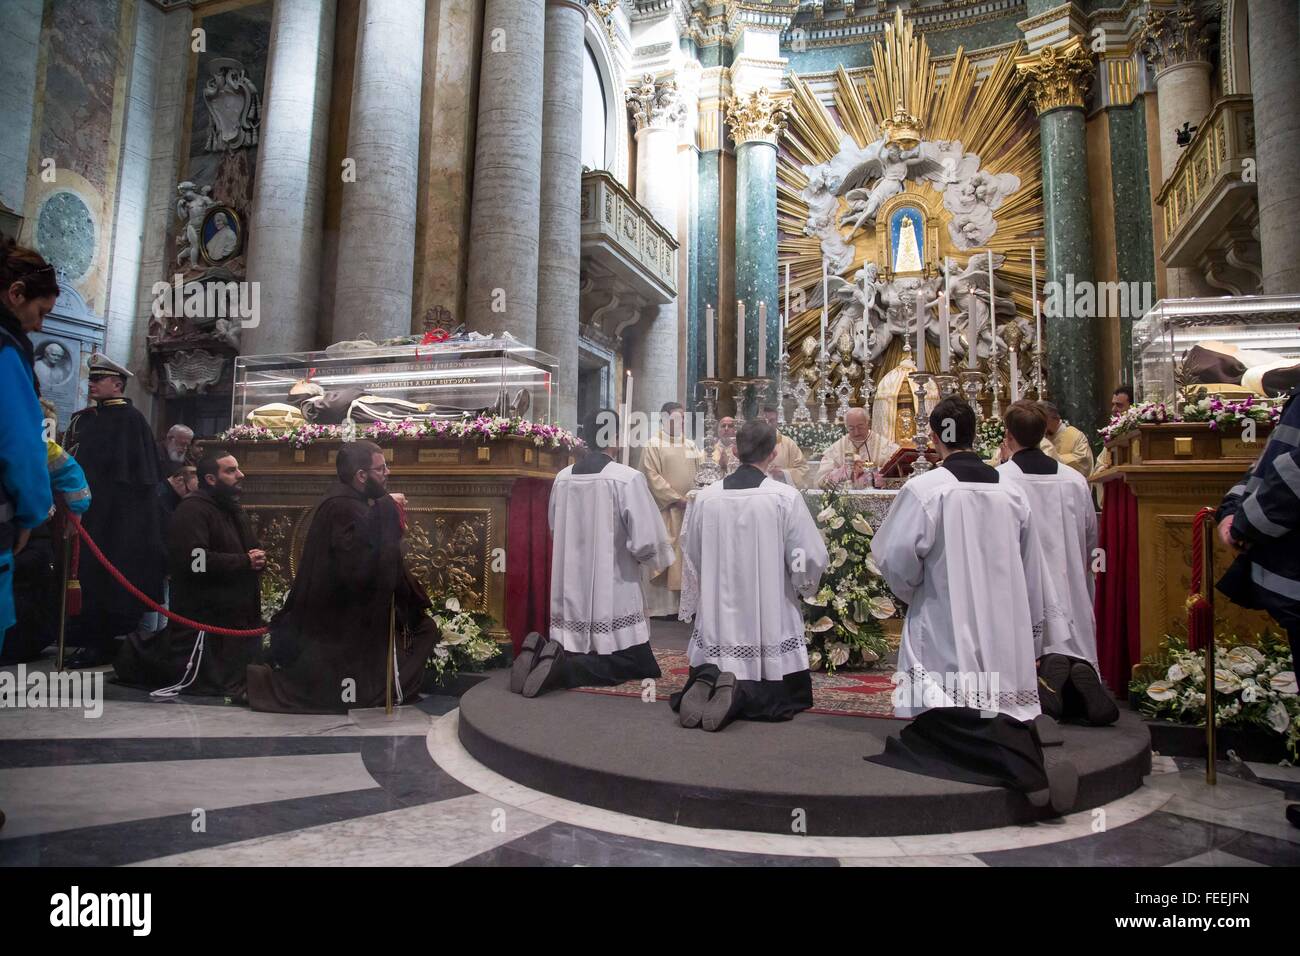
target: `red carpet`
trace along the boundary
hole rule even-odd
[[[891,699],[893,687],[888,670],[859,671],[840,670],[833,675],[817,672],[812,675],[814,706],[809,712],[834,715],[882,718],[893,718]],[[669,697],[685,685],[689,669],[687,654],[678,651],[655,649],[654,653],[663,675],[656,685],[656,701],[666,703]],[[632,697],[642,697],[640,682],[629,682],[609,688],[582,688],[575,692]]]

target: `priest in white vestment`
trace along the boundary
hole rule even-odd
[[[872,542],[872,555],[894,595],[908,606],[899,652],[894,694],[895,716],[915,718],[873,762],[928,775],[1023,791],[1033,804],[1065,813],[1074,805],[1078,773],[1067,761],[1045,762],[1041,741],[1046,730],[1033,723],[1041,716],[1035,660],[1035,633],[1042,625],[1041,559],[1025,493],[974,454],[975,412],[964,400],[952,396],[940,402],[930,416],[931,442],[943,460],[941,466],[906,481]]]
[[[766,473],[771,477],[799,489],[807,486],[809,466],[799,446],[794,440],[778,431],[775,458]],[[761,412],[764,420],[775,429],[777,425],[778,415],[776,408],[764,407]]]
[[[699,574],[700,596],[688,652],[690,675],[685,689],[670,700],[683,726],[718,731],[734,719],[784,721],[813,705],[801,596],[815,595],[829,560],[825,544],[800,491],[765,474],[776,454],[776,430],[763,420],[751,420],[742,426],[736,439],[740,464],[734,473],[697,493],[683,534],[684,550]]]
[[[511,670],[511,689],[528,697],[556,687],[610,686],[632,680],[662,676],[649,643],[649,627],[642,600],[641,569],[662,570],[673,561],[673,549],[644,475],[616,461],[614,452],[619,432],[616,413],[605,409],[590,417],[584,427],[588,450],[582,458],[556,475],[549,500],[549,524],[553,539],[550,596],[549,640],[529,634]]]
[[[677,616],[680,603],[682,564],[679,538],[686,510],[688,493],[695,488],[696,471],[703,456],[696,445],[684,435],[685,412],[681,404],[669,401],[661,410],[662,430],[650,440],[642,451],[640,466],[656,502],[669,539],[674,549],[674,559],[667,568],[655,570],[644,568],[641,577],[646,613],[649,617]]]
[[[1093,605],[1094,581],[1090,563],[1098,538],[1097,518],[1088,481],[1076,470],[1048,457],[1038,447],[1047,426],[1046,414],[1036,402],[1018,401],[1009,408],[1004,421],[1010,460],[996,468],[999,473],[1022,489],[1030,504],[1044,562],[1043,576],[1047,607],[1060,612],[1047,614],[1038,651],[1042,711],[1057,720],[1078,720],[1097,725],[1108,725],[1118,720],[1118,708],[1097,674],[1096,634]]]
[[[884,466],[900,447],[897,443],[871,429],[865,408],[852,407],[845,414],[846,434],[824,451],[814,484],[821,488],[848,482],[857,488],[866,485],[867,462],[878,469]]]

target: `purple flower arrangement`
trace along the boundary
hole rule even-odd
[[[431,420],[405,419],[389,422],[374,422],[353,430],[341,425],[305,424],[277,432],[263,426],[242,424],[234,426],[221,435],[221,441],[287,442],[298,450],[320,441],[362,439],[383,443],[398,440],[434,438],[476,443],[506,437],[531,438],[536,446],[545,448],[571,450],[581,446],[581,442],[570,432],[556,425],[537,423],[522,418],[480,417],[474,419],[454,420]]]
[[[1181,408],[1163,403],[1149,402],[1133,406],[1113,419],[1100,432],[1103,442],[1108,442],[1117,436],[1144,424],[1156,424],[1184,422],[1205,422],[1214,430],[1251,421],[1259,423],[1275,424],[1281,417],[1280,406],[1251,396],[1239,401],[1225,401],[1215,395],[1183,404]]]

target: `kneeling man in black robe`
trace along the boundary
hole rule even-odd
[[[404,564],[400,548],[405,498],[386,491],[389,470],[381,449],[369,441],[343,443],[336,461],[338,479],[312,515],[298,573],[284,605],[271,621],[271,665],[250,665],[247,674],[249,704],[253,710],[289,713],[334,713],[384,705],[388,670],[390,626],[395,629],[394,701],[410,700],[418,694],[427,660],[440,636],[435,623],[427,614],[432,602]]]
[[[197,465],[198,490],[178,501],[167,530],[167,560],[171,579],[170,610],[191,620],[227,629],[250,630],[262,627],[259,577],[266,566],[266,554],[260,547],[239,501],[244,476],[235,457],[224,449],[207,451]],[[262,643],[261,636],[236,637],[207,633],[172,621],[162,631],[128,635],[113,664],[120,682],[161,689],[160,697],[179,692],[197,695],[243,697],[247,666],[258,659]]]

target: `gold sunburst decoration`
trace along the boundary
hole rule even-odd
[[[1037,120],[1023,80],[1014,64],[1024,45],[1017,43],[995,61],[982,80],[976,64],[959,47],[942,78],[923,36],[917,35],[898,11],[883,40],[873,43],[871,66],[857,79],[840,66],[836,71],[830,109],[798,75],[790,74],[791,95],[778,165],[779,272],[783,284],[786,264],[790,267],[792,303],[819,301],[822,261],[820,237],[805,234],[810,208],[801,194],[810,182],[803,169],[822,165],[836,156],[845,135],[860,149],[882,139],[908,150],[921,142],[960,141],[965,153],[978,155],[980,172],[1015,174],[1021,187],[1004,199],[996,213],[997,232],[980,248],[959,249],[947,231],[953,214],[942,205],[942,194],[925,181],[906,180],[898,202],[910,197],[938,217],[937,242],[924,242],[925,273],[931,276],[946,255],[964,268],[969,259],[989,248],[1005,257],[997,277],[1011,283],[1019,317],[1032,316],[1030,289],[1030,247],[1037,244],[1040,286],[1044,271],[1042,174]],[[818,333],[822,308],[814,306],[787,317],[792,369],[797,375],[811,360],[797,345]],[[868,261],[875,261],[887,273],[887,263],[880,262],[878,242],[869,231],[840,231],[853,247],[852,266],[839,274],[849,280]],[[875,365],[877,379],[901,361],[902,345],[897,339]],[[827,328],[834,328],[840,305],[832,303]],[[842,217],[849,205],[841,196],[837,215]],[[929,346],[928,360],[937,363],[934,345]]]

